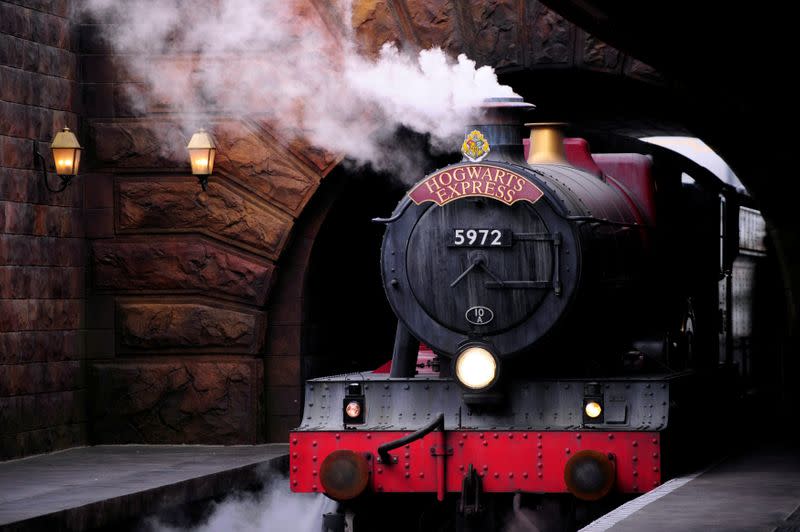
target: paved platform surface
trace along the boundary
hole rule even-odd
[[[184,503],[219,496],[238,489],[245,489],[257,484],[273,470],[287,467],[287,446],[282,443],[253,446],[189,446],[133,445],[85,447],[0,463],[0,531],[43,530],[81,530],[111,526],[122,519],[131,519]]]
[[[775,531],[784,532],[800,530],[800,445],[770,444],[753,451],[727,459],[703,472],[667,482],[656,490],[631,501],[584,528],[585,532],[639,532],[643,531],[666,532],[724,531],[728,532]]]

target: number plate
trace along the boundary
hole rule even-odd
[[[453,229],[452,239],[448,245],[451,247],[508,247],[512,245],[512,231],[509,229],[463,228]]]

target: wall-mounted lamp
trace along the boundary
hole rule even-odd
[[[55,164],[56,172],[61,182],[57,188],[52,188],[49,183],[45,158],[37,149],[37,143],[34,143],[34,154],[40,161],[43,178],[46,188],[51,192],[57,193],[63,191],[70,183],[73,177],[78,174],[80,163],[82,149],[76,136],[68,127],[64,127],[64,129],[56,134],[50,146],[51,151]]]
[[[203,190],[206,190],[209,176],[213,171],[216,148],[212,138],[210,134],[202,128],[192,135],[187,147],[190,155],[190,159],[193,175],[197,176],[199,182]]]

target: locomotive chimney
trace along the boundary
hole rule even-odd
[[[522,125],[524,121],[524,114],[529,111],[535,109],[534,105],[526,102],[520,97],[503,97],[499,98],[487,98],[480,107],[482,111],[479,122],[468,126],[466,132],[467,139],[476,131],[483,135],[489,146],[488,152],[482,161],[506,162],[520,164],[525,164],[523,141],[524,129]],[[464,161],[471,160],[465,153]]]
[[[556,122],[549,122],[545,123],[528,123],[524,125],[530,128],[530,149],[527,164],[568,164],[565,153],[563,128],[566,123]]]

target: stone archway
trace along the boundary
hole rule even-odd
[[[92,287],[89,306],[107,317],[86,333],[88,342],[99,344],[90,364],[92,441],[98,443],[253,443],[264,441],[263,412],[264,338],[270,319],[266,311],[276,267],[298,217],[323,179],[339,162],[334,156],[295,142],[285,142],[266,125],[244,120],[210,119],[219,146],[218,169],[209,184],[207,195],[202,195],[195,179],[182,168],[165,175],[163,170],[179,158],[155,150],[167,137],[177,148],[187,143],[174,121],[143,119],[92,122],[92,131],[97,144],[96,178],[106,192],[105,207],[96,216],[102,221],[91,235]]]
[[[288,430],[298,425],[302,411],[304,381],[309,378],[377,367],[390,357],[396,320],[385,299],[378,266],[380,243],[384,228],[370,219],[390,213],[402,192],[400,186],[367,170],[340,166],[327,177],[298,220],[291,240],[279,262],[275,288],[271,295],[267,313],[270,319],[265,352],[265,374],[267,437],[269,441],[285,441]]]

